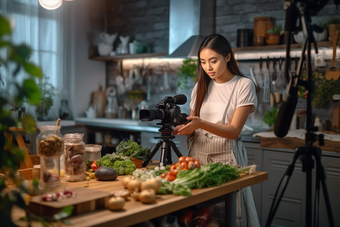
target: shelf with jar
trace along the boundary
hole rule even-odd
[[[127,59],[132,59],[149,58],[153,58],[164,57],[168,55],[168,53],[148,53],[130,54],[119,54],[112,56],[101,56],[99,55],[97,46],[91,46],[89,52],[89,57],[91,60],[102,61],[111,61],[118,62]]]

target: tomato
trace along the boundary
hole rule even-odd
[[[179,163],[185,162],[185,157],[183,156],[182,155],[179,159]]]
[[[194,161],[198,161],[196,158],[192,157]]]
[[[172,181],[176,179],[176,177],[171,175],[168,175],[166,178],[167,180]]]
[[[179,171],[176,169],[175,170],[171,170],[170,173],[170,175],[175,176],[177,175]]]
[[[195,168],[196,168],[196,166],[194,162],[195,161],[189,161],[188,164],[188,169],[191,170]]]
[[[170,168],[170,171],[173,170],[177,169],[177,166],[176,165],[172,165]]]
[[[200,168],[200,162],[198,161],[193,162],[195,163],[196,168]]]
[[[211,216],[210,211],[207,207],[202,207],[198,208],[194,213],[194,216],[195,218],[198,217],[201,219],[204,219],[206,221],[210,220]]]
[[[194,161],[192,157],[186,157],[185,160],[187,162]]]
[[[170,172],[171,171],[169,171],[165,173],[165,176],[167,176],[171,175]]]
[[[187,208],[186,208],[182,210],[181,209],[180,214],[178,220],[178,224],[181,226],[189,226],[192,221],[193,215],[193,213],[191,209]]]
[[[183,162],[180,164],[181,170],[185,170],[188,169],[188,166],[187,162]]]
[[[165,178],[166,177],[165,173],[163,173],[159,176],[162,178]]]

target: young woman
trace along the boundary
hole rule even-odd
[[[242,166],[248,166],[247,154],[244,146],[242,143],[240,133],[250,113],[255,111],[257,104],[256,88],[252,80],[245,77],[239,70],[229,43],[226,38],[221,35],[215,34],[206,37],[199,49],[198,54],[197,79],[191,95],[190,116],[186,118],[191,121],[185,125],[180,125],[175,128],[173,132],[174,135],[187,135],[191,145],[189,151],[189,155],[199,160],[201,164],[205,164],[209,162],[233,163]],[[241,190],[237,195],[237,226],[259,226],[257,214],[250,187]]]

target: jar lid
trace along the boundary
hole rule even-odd
[[[101,145],[93,144],[86,144],[85,148],[86,152],[96,152],[101,151],[102,147]]]
[[[84,134],[80,133],[68,133],[70,134],[65,134],[64,137],[66,139],[79,139],[83,138]]]
[[[34,165],[33,168],[36,169],[40,169],[40,165]]]

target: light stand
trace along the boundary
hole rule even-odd
[[[155,139],[160,139],[156,145],[156,146],[148,156],[146,161],[143,162],[142,166],[145,167],[147,166],[160,147],[161,147],[161,154],[159,166],[164,166],[164,167],[168,164],[172,164],[171,155],[171,147],[172,147],[178,157],[181,157],[182,155],[172,140],[176,137],[172,135],[173,130],[170,125],[159,123],[156,124],[162,124],[162,127],[157,131],[161,132],[161,136],[159,137],[155,137]]]
[[[305,16],[310,16],[305,14],[305,4],[300,4],[300,18],[305,37],[306,37],[302,47],[302,51],[296,75],[292,76],[288,71],[290,60],[289,51],[290,53],[290,35],[293,30],[291,27],[285,30],[289,32],[286,37],[287,41],[286,64],[285,68],[286,72],[286,78],[289,82],[286,94],[287,98],[284,107],[286,108],[290,107],[290,110],[285,110],[280,107],[281,115],[286,111],[288,118],[295,109],[297,101],[297,90],[299,85],[305,87],[308,92],[307,97],[307,120],[306,125],[307,131],[305,135],[305,146],[296,148],[294,157],[281,180],[276,192],[267,220],[266,227],[270,227],[293,172],[298,157],[302,163],[302,171],[306,173],[306,227],[311,227],[313,222],[312,207],[312,170],[314,167],[314,159],[316,163],[316,192],[314,208],[314,226],[318,225],[317,213],[320,183],[321,181],[330,226],[335,227],[334,221],[327,188],[325,180],[326,176],[324,168],[321,162],[321,154],[322,152],[320,148],[313,146],[313,143],[318,139],[320,146],[324,145],[324,140],[322,134],[317,137],[314,131],[318,131],[318,128],[313,126],[312,117],[312,95],[314,88],[314,84],[312,76],[311,55],[311,44],[313,41],[317,53],[317,46],[313,34],[313,29],[309,22],[306,25]],[[307,67],[308,81],[300,80],[301,70],[305,57],[306,47],[307,49]],[[287,133],[285,131],[287,126],[282,127],[284,132],[280,131],[280,122],[276,122],[274,131],[276,135],[280,134],[280,137],[284,137]],[[295,8],[287,9],[286,20],[286,28],[287,26],[287,17],[290,17],[289,21],[290,25],[294,24],[294,15],[290,16],[288,12],[297,12]],[[296,7],[294,1],[288,7]],[[279,120],[280,111],[277,120]],[[285,121],[288,119],[281,118]],[[291,122],[291,118],[287,121]]]

